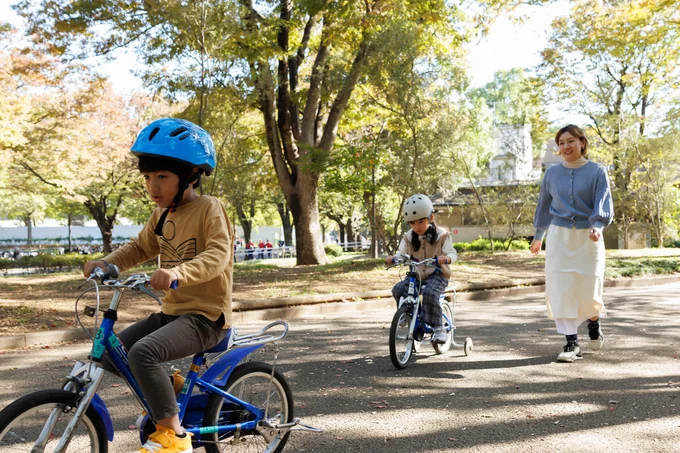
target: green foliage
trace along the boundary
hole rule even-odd
[[[474,251],[491,251],[491,244],[489,240],[485,238],[480,237],[470,242],[462,242],[452,243],[457,252]],[[511,250],[529,250],[530,246],[530,242],[523,239],[516,239],[511,241],[502,239],[493,239],[495,249],[498,250],[499,248]],[[508,244],[510,245],[508,249]]]
[[[631,277],[649,275],[659,275],[676,273],[680,272],[680,261],[675,257],[669,257],[667,258],[655,258],[639,260],[631,259],[608,259],[605,269],[605,278],[610,278]]]
[[[543,151],[548,137],[548,117],[545,104],[543,83],[539,79],[528,77],[523,68],[515,68],[508,70],[502,70],[495,73],[493,81],[480,88],[473,90],[471,94],[472,98],[482,97],[493,112],[495,124],[519,127],[529,125],[533,148],[533,155],[537,156]]]
[[[11,259],[0,259],[0,271],[5,271],[9,269],[18,269],[37,268],[44,272],[51,271],[61,271],[75,269],[82,269],[84,265],[87,261],[95,260],[101,258],[104,254],[90,254],[86,255],[80,254],[75,254],[55,255],[46,253],[33,256],[22,256],[15,260]]]
[[[324,249],[327,256],[331,256],[336,257],[341,256],[343,252],[342,247],[336,244],[326,244],[325,246],[324,244]]]

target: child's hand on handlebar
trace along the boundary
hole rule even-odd
[[[435,258],[437,258],[437,263],[440,265],[447,264],[451,264],[451,258],[446,255],[441,255]]]
[[[174,281],[179,279],[178,275],[174,271],[166,269],[157,269],[152,275],[149,281],[149,283],[154,290],[168,290]]]
[[[389,265],[393,264],[394,260],[394,258],[392,255],[388,255],[385,260],[387,265],[389,266]]]
[[[85,262],[83,273],[86,278],[89,278],[92,273],[94,269],[98,267],[104,271],[108,271],[107,270],[108,263],[103,260],[96,260],[92,261]]]

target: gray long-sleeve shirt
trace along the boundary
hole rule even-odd
[[[534,218],[535,239],[543,239],[544,235],[550,224],[571,228],[584,229],[593,227],[603,228],[609,225],[613,218],[613,203],[606,168],[602,165],[592,161],[578,168],[567,168],[562,165],[554,165],[546,170],[542,183]]]

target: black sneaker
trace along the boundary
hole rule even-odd
[[[590,348],[594,351],[599,351],[604,343],[604,339],[600,323],[596,322],[589,321],[588,326],[588,330],[590,342]]]
[[[583,358],[581,352],[579,344],[568,344],[564,346],[564,347],[562,352],[558,355],[557,360],[559,362],[572,362],[576,360],[579,360]]]

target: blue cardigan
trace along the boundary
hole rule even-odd
[[[534,225],[536,229],[534,239],[542,239],[550,224],[569,228],[588,229],[592,227],[603,228],[609,225],[613,218],[613,203],[606,169],[603,165],[593,162],[589,162],[581,167],[569,169],[560,164],[551,166],[546,170],[542,183],[534,218]]]

